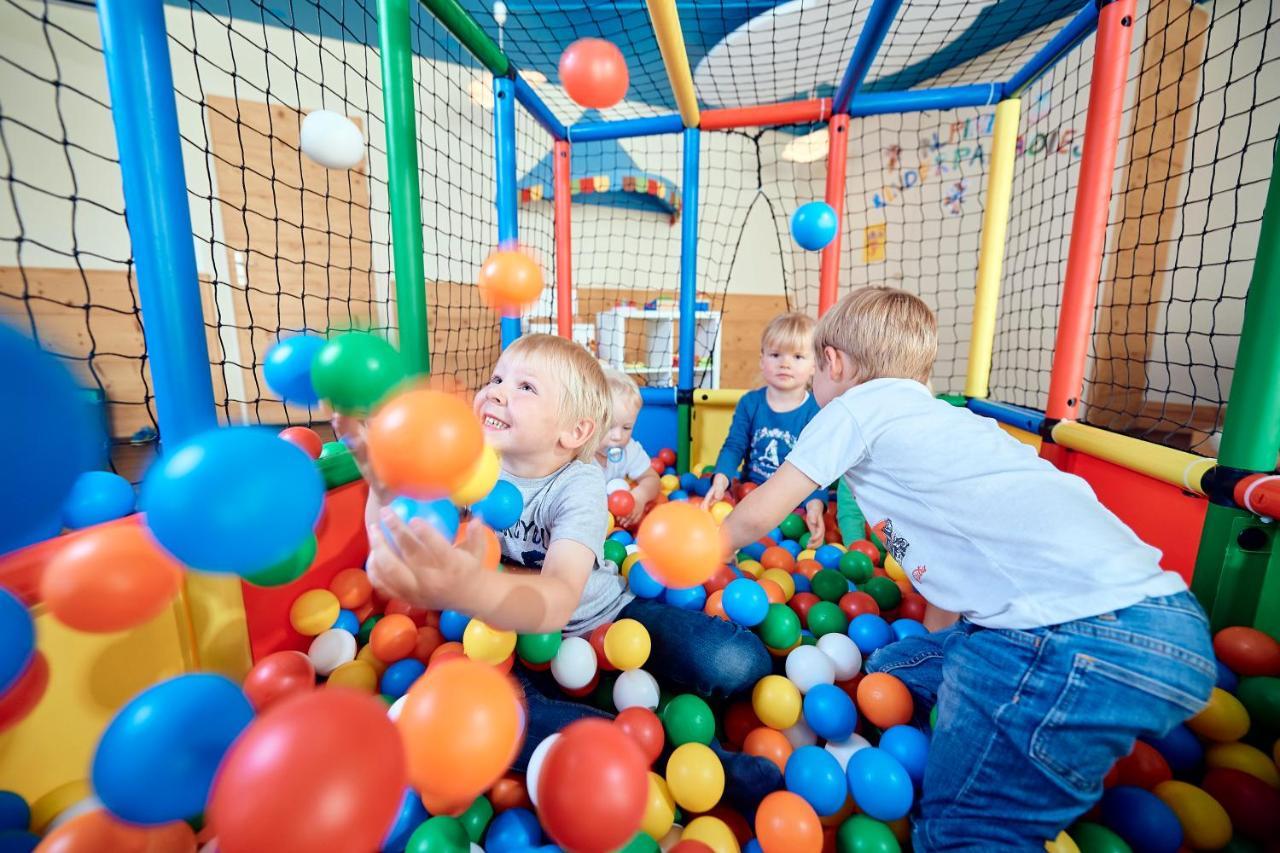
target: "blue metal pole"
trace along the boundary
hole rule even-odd
[[[700,145],[700,131],[696,128],[684,129],[681,252],[679,307],[679,351],[678,390],[691,392],[694,386],[697,272],[698,200]]]
[[[612,121],[576,123],[568,128],[568,137],[571,142],[585,142],[664,134],[673,134],[685,130],[681,116],[677,113],[664,115]]]
[[[525,79],[517,74],[514,82],[516,99],[533,117],[541,126],[549,132],[556,141],[562,141],[568,139],[566,128],[546,103],[530,86]]]
[[[857,90],[865,79],[879,49],[887,35],[895,16],[903,0],[874,0],[854,48],[853,53],[832,102],[833,112],[846,112]]]
[[[175,445],[200,432],[217,427],[187,192],[162,0],[98,0],[98,12],[131,241],[136,265],[144,334],[155,392],[159,430],[164,443]]]
[[[1016,97],[1093,32],[1097,27],[1099,15],[1099,3],[1089,0],[1076,15],[1018,71],[1004,84],[1002,98]]]
[[[498,237],[499,247],[514,244],[518,238],[515,114],[515,84],[509,77],[494,77],[496,198]],[[521,325],[519,316],[502,316],[500,324],[501,345],[504,349],[521,336]]]
[[[965,107],[985,106],[997,103],[1000,99],[1003,83],[988,83],[931,89],[889,92],[871,92],[859,94],[850,104],[849,114],[854,117],[864,117],[882,114],[911,112],[927,110],[943,110]]]
[[[966,403],[967,408],[976,414],[991,418],[997,421],[1029,432],[1038,434],[1045,421],[1044,413],[1032,409],[975,398],[969,398]]]

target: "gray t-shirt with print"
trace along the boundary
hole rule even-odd
[[[614,618],[633,597],[615,565],[603,559],[603,544],[606,533],[605,482],[600,466],[573,460],[552,474],[536,479],[518,477],[503,471],[500,477],[518,488],[524,500],[521,517],[513,526],[497,533],[504,561],[529,569],[540,570],[551,543],[562,539],[577,542],[589,548],[596,558],[578,605],[565,629],[571,635],[583,634]]]

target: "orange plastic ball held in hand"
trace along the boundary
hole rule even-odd
[[[637,536],[637,543],[644,556],[645,567],[654,578],[669,588],[685,588],[702,584],[715,575],[722,563],[725,548],[719,527],[710,513],[696,506],[681,501],[658,506],[650,512],[640,526]]]
[[[426,500],[438,498],[451,493],[463,484],[479,458],[484,446],[480,424],[469,406],[455,396],[425,388],[416,388],[402,393],[389,400],[369,423],[367,433],[369,460],[374,473],[387,489],[395,493]]]
[[[481,297],[490,308],[501,313],[517,314],[525,308],[536,303],[544,288],[542,273],[536,261],[526,253],[516,248],[500,248],[489,255],[481,266],[477,281]]]

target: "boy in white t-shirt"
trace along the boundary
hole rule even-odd
[[[603,367],[611,398],[612,416],[609,429],[596,453],[596,462],[602,467],[606,483],[618,479],[627,479],[633,482],[631,491],[635,500],[634,510],[616,520],[620,527],[629,528],[638,523],[646,508],[658,495],[661,489],[659,476],[652,466],[652,461],[640,443],[633,438],[634,427],[643,403],[638,386],[630,376],[612,367]]]
[[[1103,776],[1140,736],[1161,736],[1204,706],[1216,676],[1205,614],[1177,575],[1160,570],[1159,554],[1099,503],[1086,481],[1059,471],[985,418],[935,399],[925,386],[937,352],[936,318],[919,297],[889,288],[862,288],[851,293],[824,316],[815,332],[815,396],[822,407],[776,474],[741,502],[723,526],[733,548],[742,547],[763,535],[815,486],[844,477],[871,523],[884,523],[886,546],[931,606],[959,614],[959,622],[943,631],[891,644],[868,656],[867,670],[896,675],[914,693],[918,721],[936,701],[937,715],[913,833],[915,850],[1039,850],[1101,797]]]

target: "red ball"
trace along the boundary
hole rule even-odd
[[[619,489],[608,496],[607,504],[609,512],[613,514],[616,518],[621,518],[630,514],[635,509],[635,499],[633,494],[628,490],[623,490]]]
[[[1236,834],[1248,837],[1256,841],[1267,842],[1280,838],[1280,793],[1253,775],[1238,770],[1226,768],[1213,768],[1204,777],[1201,787],[1223,806],[1229,817]]]
[[[880,615],[880,608],[874,598],[867,593],[859,591],[850,591],[840,598],[838,604],[841,609],[850,620],[859,615],[866,614]]]
[[[756,714],[750,701],[740,701],[730,706],[725,714],[724,723],[725,738],[729,745],[737,747],[742,745],[750,733],[763,725]]]
[[[1213,639],[1214,653],[1220,661],[1235,673],[1241,676],[1280,676],[1280,643],[1267,634],[1251,627],[1233,626],[1219,631]]]
[[[36,650],[22,672],[17,679],[0,698],[0,732],[5,731],[25,719],[41,701],[48,686],[50,670],[47,660],[41,651]]]
[[[677,460],[677,454],[672,448],[664,448],[659,451],[657,458],[663,463],[665,467],[670,467],[675,465]]]
[[[317,433],[306,427],[297,426],[284,429],[279,433],[279,437],[300,448],[312,459],[318,459],[322,451],[323,441]]]
[[[604,647],[605,636],[608,630],[614,623],[610,621],[595,628],[588,636],[588,641],[595,651],[600,671],[616,671],[617,669],[608,659]]]
[[[712,848],[705,843],[695,840],[682,840],[671,847],[668,853],[713,853]]]
[[[659,458],[652,458],[650,465],[651,469],[661,476],[668,466]]]
[[[872,561],[873,565],[880,565],[880,553],[877,547],[871,541],[863,539],[852,542],[848,547],[848,551],[856,551],[864,554]]]
[[[729,566],[724,564],[703,586],[708,595],[723,589],[731,582],[740,576]]]
[[[313,664],[306,654],[298,651],[287,650],[273,653],[259,660],[246,675],[242,686],[246,696],[256,711],[260,713],[280,700],[307,693],[315,688],[316,673]]]
[[[637,743],[650,765],[660,756],[665,742],[665,733],[662,723],[654,712],[644,707],[634,706],[621,711],[614,720],[614,724]]]
[[[1156,785],[1173,778],[1172,772],[1166,760],[1160,752],[1148,744],[1140,740],[1135,742],[1134,748],[1129,755],[1117,761],[1108,776],[1115,774],[1114,784],[1139,787],[1148,790],[1154,789]]]
[[[793,610],[799,617],[802,623],[806,626],[808,625],[807,619],[810,608],[821,601],[818,596],[810,592],[799,592],[794,595],[788,603]]]
[[[539,780],[539,818],[556,844],[578,853],[606,853],[622,846],[639,830],[648,799],[648,765],[639,745],[620,728],[605,720],[585,719],[570,724],[547,753]]]
[[[603,109],[613,106],[625,96],[629,83],[629,74],[624,57],[616,45],[603,39],[583,38],[571,43],[562,54],[559,63],[560,81],[572,99],[580,105],[588,108]]]
[[[908,594],[904,594],[898,609],[899,615],[901,617],[923,622],[927,606],[927,602],[922,596],[915,592]]]

